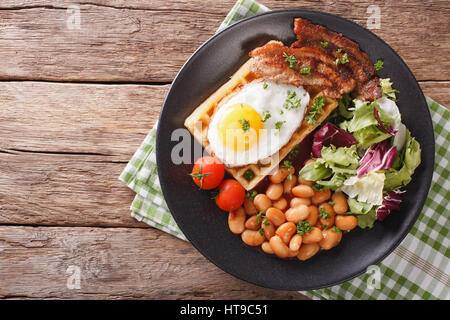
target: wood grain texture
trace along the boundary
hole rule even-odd
[[[23,1],[5,0],[0,5],[0,56],[5,63],[0,71],[0,79],[19,79],[69,81],[169,82],[189,56],[205,41],[212,36],[235,1],[188,1],[184,0],[172,1],[105,1],[75,2],[81,10],[80,29],[68,29],[67,22],[71,15],[65,9],[74,1]],[[393,47],[404,59],[419,80],[450,80],[450,8],[447,1],[392,0],[376,2],[381,11],[381,28],[372,30]],[[366,10],[371,3],[366,1],[338,2],[330,0],[318,1],[271,1],[261,1],[271,9],[302,8],[326,11],[347,18],[365,26],[370,15]]]
[[[13,227],[0,227],[0,298],[110,299],[258,299],[305,299],[302,295],[295,292],[270,290],[258,287],[239,280],[225,273],[204,258],[189,244],[157,230],[122,228],[93,228]],[[67,271],[70,265],[80,268],[80,289],[68,289],[67,282],[72,273]]]

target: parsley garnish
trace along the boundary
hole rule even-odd
[[[311,107],[308,116],[304,119],[310,124],[315,124],[315,123],[317,120],[322,111],[322,109],[325,104],[325,100],[323,96],[316,97]]]
[[[268,85],[265,81],[263,84],[263,89],[265,89],[269,86]]]
[[[328,203],[330,206],[334,206],[334,202],[333,201],[329,201]]]
[[[296,145],[289,154],[288,157],[288,158],[292,159],[296,157],[298,154],[300,150],[300,145]]]
[[[291,162],[292,161],[285,160],[282,164],[282,166],[280,167],[286,168],[290,171],[293,166]],[[292,181],[293,177],[291,173],[290,173],[287,178],[288,179],[291,181]]]
[[[326,225],[322,225],[322,229],[325,230],[329,227]]]
[[[268,219],[266,217],[262,223],[263,225],[268,226],[270,225],[270,223]]]
[[[320,218],[327,219],[331,218],[331,215],[322,208],[320,208],[319,213]]]
[[[302,235],[303,235],[311,231],[312,229],[312,227],[308,221],[304,220],[305,221],[300,221],[297,225],[297,234]]]
[[[262,113],[263,119],[262,117],[262,122],[266,122],[271,116],[270,112],[266,111],[263,111],[263,115]]]
[[[265,210],[261,210],[256,216],[256,223],[261,223],[261,219],[264,218],[265,218],[264,211]]]
[[[285,53],[283,53],[283,58],[284,56],[285,61],[289,63],[289,67],[292,68],[294,68],[297,63],[297,60],[294,55],[290,56]]]
[[[321,46],[324,48],[328,47],[328,42],[327,41],[323,41],[322,43],[321,41]]]
[[[283,107],[288,110],[295,109],[301,106],[301,99],[298,99],[296,96],[296,92],[294,91],[288,90],[287,93],[287,97]]]
[[[248,171],[247,169],[243,175],[244,178],[248,181],[252,180],[255,176],[255,173],[250,169],[248,169]]]
[[[258,231],[261,236],[264,236],[264,229],[262,228],[261,227]]]
[[[383,61],[379,59],[374,65],[375,69],[375,70],[379,71],[378,70],[382,69],[384,65]]]
[[[250,199],[248,200],[253,200],[256,195],[257,195],[257,191],[255,190],[250,190],[252,191],[247,191],[246,194],[246,198]]]
[[[279,113],[280,115],[284,114],[284,111],[280,109]]]
[[[330,230],[334,232],[341,233],[341,231],[337,226],[333,226]]]
[[[342,51],[342,49],[340,47],[337,51],[336,49],[336,53],[341,53]]]
[[[280,130],[282,126],[286,121],[279,121],[275,123],[275,128],[279,130]]]
[[[303,67],[300,71],[301,74],[304,75],[309,76],[311,75],[310,68],[309,66],[305,66],[307,67]]]
[[[240,119],[242,120],[239,120],[240,125],[241,123],[242,129],[245,133],[246,132],[250,130],[250,121],[245,119]]]
[[[335,65],[338,66],[340,64],[344,64],[349,62],[348,58],[348,54],[346,53],[344,53],[341,58],[337,58],[335,61]]]

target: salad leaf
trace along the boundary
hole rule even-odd
[[[349,147],[357,143],[351,134],[340,128],[328,121],[323,127],[314,134],[312,149],[312,153],[315,158],[320,158],[323,146],[328,146],[333,145],[337,147]]]
[[[383,200],[383,190],[385,179],[385,174],[382,172],[372,172],[360,178],[353,176],[347,179],[344,184],[341,188],[343,192],[347,194],[351,198],[357,198],[357,200],[361,202],[365,202],[374,205],[381,205]]]
[[[361,228],[372,228],[374,224],[374,223],[377,219],[376,212],[374,209],[371,209],[367,214],[358,216],[358,226]]]
[[[395,89],[392,88],[392,82],[390,82],[390,78],[386,78],[384,79],[380,79],[380,83],[381,91],[383,96],[388,98],[394,101],[397,101],[396,97],[396,93],[399,93],[399,91]]]
[[[382,205],[376,210],[376,215],[378,219],[378,220],[383,221],[387,216],[391,214],[392,211],[398,210],[400,209],[400,205],[402,201],[402,192],[399,192],[391,191],[384,197]]]
[[[391,135],[384,132],[375,125],[370,126],[357,131],[353,133],[354,138],[357,140],[358,145],[365,149],[376,143],[378,143],[391,137]]]
[[[323,158],[327,163],[332,164],[348,167],[352,165],[359,165],[359,158],[356,149],[356,145],[352,145],[351,147],[342,147],[336,148],[333,144],[328,147],[323,147],[321,153]]]
[[[349,110],[352,104],[352,100],[350,95],[345,93],[339,101],[338,108],[339,115],[340,115],[347,120],[352,118],[353,116],[353,112]]]
[[[391,191],[406,185],[411,181],[411,177],[415,170],[421,162],[421,149],[419,143],[413,138],[408,129],[406,132],[406,142],[404,148],[403,162],[400,169],[396,169],[392,168],[388,169],[385,173],[386,177],[384,188],[387,191]]]
[[[320,185],[324,187],[324,189],[329,189],[335,191],[342,186],[344,182],[346,179],[344,175],[339,173],[335,173],[329,180],[322,180],[316,181],[316,184]]]
[[[349,207],[351,213],[354,214],[362,215],[366,214],[372,210],[373,206],[372,204],[361,202],[353,198],[348,198],[347,200]]]
[[[395,146],[389,147],[389,146],[386,140],[378,144],[373,145],[368,149],[363,157],[360,162],[360,165],[357,170],[357,176],[361,177],[367,174],[371,171],[375,171],[389,169],[392,165],[397,156],[397,150]]]
[[[310,163],[305,166],[300,170],[299,175],[302,179],[313,181],[315,181],[329,178],[332,174],[332,170],[327,167],[322,159],[319,159],[315,161]]]

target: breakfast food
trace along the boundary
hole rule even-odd
[[[195,184],[201,189],[214,190],[217,207],[228,212],[228,225],[231,232],[239,235],[246,245],[260,247],[263,252],[282,258],[297,258],[302,261],[308,260],[322,250],[330,250],[339,244],[344,234],[356,228],[373,228],[375,221],[382,221],[394,211],[399,210],[404,190],[421,160],[421,148],[403,123],[396,102],[396,92],[389,79],[378,79],[376,71],[383,67],[383,61],[372,62],[356,43],[340,34],[301,18],[295,18],[294,31],[297,39],[289,48],[279,41],[273,40],[249,52],[250,59],[221,87],[200,105],[185,121],[185,125],[211,156],[199,158],[190,174]],[[225,177],[224,170],[233,178]]]

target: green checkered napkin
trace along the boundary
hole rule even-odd
[[[377,265],[380,275],[379,287],[366,285],[377,278],[372,271],[336,286],[302,293],[314,299],[450,299],[449,231],[450,169],[449,163],[450,135],[450,111],[427,97],[433,122],[436,144],[436,156],[431,188],[421,215],[411,231],[395,251]],[[137,193],[131,207],[131,215],[137,219],[182,239],[187,240],[174,221],[164,200],[158,177],[155,155],[155,147],[156,125],[155,125],[118,178]],[[238,0],[219,28],[220,30],[246,17],[268,11],[266,7],[251,0]]]

